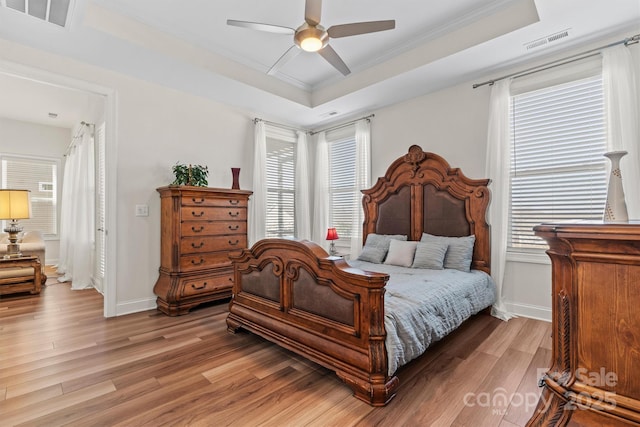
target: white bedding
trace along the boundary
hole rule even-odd
[[[399,267],[391,265],[377,264],[354,260],[348,262],[351,266],[364,270],[386,273],[390,275],[385,294],[385,327],[387,335],[385,343],[388,356],[388,375],[393,375],[398,368],[424,353],[429,346],[454,330],[466,319],[494,303],[496,298],[495,285],[490,276],[482,271],[474,270],[467,273],[452,269],[434,270]]]

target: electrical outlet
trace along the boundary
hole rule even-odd
[[[135,216],[140,217],[145,217],[149,215],[149,212],[148,205],[144,204],[142,205],[136,205],[135,208]]]

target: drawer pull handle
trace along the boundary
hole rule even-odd
[[[196,200],[196,198],[192,198],[192,202],[198,204],[204,203],[205,199],[204,198],[200,198],[200,200]]]
[[[200,265],[204,263],[204,259],[202,258],[200,258],[200,260],[196,262],[196,261],[192,259],[191,262],[194,265]]]
[[[195,243],[191,243],[192,248],[196,249],[200,248],[204,246],[204,242],[200,242],[197,246]]]
[[[228,243],[233,246],[238,244],[239,242],[239,241],[237,238],[235,242],[231,242],[233,241],[229,240]]]
[[[191,228],[193,232],[198,233],[204,230],[204,226],[200,226],[197,230],[193,225]]]
[[[195,283],[190,286],[195,290],[200,290],[206,288],[207,284],[207,282],[205,282],[201,285],[196,285]]]
[[[233,278],[229,277],[228,280],[231,282],[233,282]]]
[[[202,210],[198,215],[196,212],[192,211],[192,215],[195,217],[201,217],[205,214],[204,213]]]
[[[229,203],[232,205],[237,205],[239,204],[239,200],[229,200]]]
[[[237,217],[239,216],[239,212],[235,212],[235,215],[233,212],[229,212],[229,215],[232,217]]]
[[[232,226],[230,225],[228,226],[229,230],[234,230],[234,231],[239,229],[239,225]]]

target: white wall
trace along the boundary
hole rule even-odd
[[[116,267],[107,264],[108,274],[115,275],[116,291],[116,315],[155,307],[154,285],[157,278],[160,259],[160,202],[156,188],[169,184],[172,180],[171,167],[177,162],[202,164],[209,167],[209,187],[231,188],[231,167],[241,167],[240,187],[247,190],[253,181],[251,175],[253,135],[252,114],[234,109],[197,96],[186,94],[137,79],[4,40],[0,40],[0,49],[3,53],[3,60],[45,75],[53,75],[57,80],[81,81],[114,91],[115,107],[115,133],[108,141],[116,141],[115,161],[108,165],[107,173],[116,175],[115,199],[117,204],[115,217],[116,229],[109,229],[107,239],[109,245],[115,245]],[[134,217],[135,204],[149,204],[149,217]]]
[[[62,171],[65,150],[71,141],[71,129],[24,122],[0,117],[0,153],[27,156],[45,157],[60,160],[59,182],[61,186]],[[45,259],[46,264],[56,264],[59,256],[59,239],[45,239],[46,248]],[[60,187],[57,195],[60,197]]]

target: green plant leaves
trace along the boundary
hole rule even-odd
[[[207,177],[209,172],[207,166],[195,165],[187,165],[176,163],[172,168],[175,178],[171,185],[184,185],[206,187],[208,184]]]

